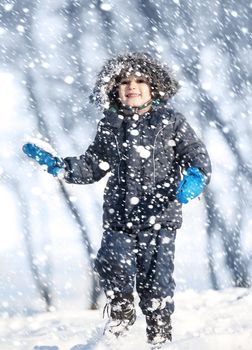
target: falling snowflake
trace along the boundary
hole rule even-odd
[[[136,149],[139,154],[141,158],[149,158],[151,154],[151,152],[143,146],[137,146]]]
[[[107,171],[110,167],[108,162],[103,161],[99,163],[99,168],[102,170]]]
[[[130,199],[130,203],[133,205],[135,205],[139,203],[139,198],[137,197],[133,197]]]
[[[64,82],[70,85],[74,82],[74,78],[71,76],[67,76],[64,78]]]

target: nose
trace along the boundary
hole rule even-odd
[[[128,88],[131,89],[135,89],[137,85],[136,81],[133,79],[129,81]]]

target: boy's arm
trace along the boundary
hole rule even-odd
[[[67,183],[84,184],[89,184],[98,181],[111,169],[107,161],[106,150],[106,146],[104,142],[104,137],[102,133],[101,127],[99,126],[96,136],[92,144],[88,148],[84,154],[78,157],[68,157],[63,159],[66,165],[66,171],[64,177]]]
[[[179,113],[176,114],[175,131],[176,153],[179,163],[183,170],[193,167],[197,168],[205,175],[206,179],[206,184],[208,184],[210,180],[211,172],[211,164],[209,156],[205,146],[201,140],[198,137],[183,115]]]

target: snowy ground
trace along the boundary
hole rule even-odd
[[[176,298],[176,310],[173,317],[174,339],[173,343],[166,345],[163,349],[178,350],[221,350],[225,349],[232,350],[252,350],[252,291],[244,289],[228,289],[220,292],[210,290],[199,293],[191,290],[177,293]],[[113,346],[107,347],[102,336],[102,330],[105,322],[102,318],[102,310],[94,311],[57,311],[49,313],[41,313],[30,316],[10,316],[4,315],[0,320],[0,350],[92,350],[112,349],[129,350],[137,349],[146,350],[150,348],[145,341],[145,322],[138,309],[139,315],[136,323],[132,328],[129,335]]]

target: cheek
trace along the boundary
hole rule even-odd
[[[144,91],[144,95],[147,97],[151,98],[151,91],[149,87],[150,86],[146,86],[145,90]]]

